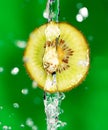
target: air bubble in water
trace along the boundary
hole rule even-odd
[[[18,67],[14,67],[11,71],[12,76],[13,75],[17,75],[19,71],[19,68]]]
[[[13,103],[13,107],[15,108],[19,108],[19,104],[17,103]]]
[[[21,90],[22,94],[27,95],[28,94],[28,90],[29,89],[25,88]]]

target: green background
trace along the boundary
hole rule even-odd
[[[43,101],[43,91],[38,88],[33,89],[32,85],[32,81],[27,74],[24,65],[22,58],[23,58],[24,49],[16,46],[16,41],[27,41],[30,33],[37,27],[47,22],[47,20],[43,18],[43,12],[45,8],[46,4],[46,0],[0,0],[0,67],[2,67],[0,74],[0,130],[2,130],[4,126],[11,126],[12,130],[19,130],[23,129],[26,130],[30,130],[33,128],[26,126],[26,119],[31,118],[39,130],[46,130],[46,124],[44,108]],[[60,129],[67,130],[108,130],[108,1],[106,0],[60,0],[60,14],[59,21],[65,21],[73,25],[83,32],[89,44],[90,48],[90,69],[87,77],[85,81],[78,87],[69,92],[65,93],[66,97],[61,106],[65,112],[60,116],[61,120],[67,122],[67,125]],[[76,15],[80,7],[84,7],[84,6],[88,8],[89,14],[88,18],[81,22],[76,21]],[[16,75],[12,75],[11,70],[15,67],[19,67],[19,73]],[[28,92],[25,96],[21,91],[26,88]],[[18,108],[13,107],[14,102],[19,104]]]

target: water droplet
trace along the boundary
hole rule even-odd
[[[4,125],[3,128],[3,130],[8,130],[8,126]]]
[[[49,17],[49,0],[46,5],[46,8],[43,13],[43,17],[46,19],[50,18]]]
[[[24,56],[23,58],[23,62],[25,62],[25,63],[29,61],[29,58]]]
[[[88,16],[88,9],[85,7],[84,7],[79,10],[79,14],[80,14],[85,18],[89,17]]]
[[[35,124],[33,127],[32,125],[32,130],[38,130],[38,128]]]
[[[28,94],[28,90],[29,89],[25,88],[21,90],[22,94],[27,95]]]
[[[49,15],[48,9],[47,11],[46,9],[43,13],[43,17],[47,19],[48,19]]]
[[[19,72],[19,68],[18,67],[14,67],[11,71],[12,76],[13,75],[17,75]]]
[[[26,46],[26,42],[24,41],[16,41],[16,46],[20,48],[25,48]]]
[[[76,17],[76,19],[78,22],[82,22],[83,20],[83,18],[81,14],[77,14]]]
[[[4,71],[4,68],[2,67],[0,67],[0,73]]]
[[[65,94],[61,92],[60,94],[59,92],[59,100],[64,100],[65,96]]]
[[[3,110],[3,106],[0,106],[0,110]]]
[[[32,127],[34,124],[33,120],[31,118],[27,118],[26,123],[27,126]]]
[[[3,130],[11,130],[13,128],[10,126],[4,125],[3,128]]]
[[[37,83],[38,82],[34,81],[32,83],[32,88],[35,88],[33,89],[37,88]]]
[[[21,124],[20,127],[23,128],[26,126],[23,124]]]
[[[8,130],[11,130],[13,128],[10,126],[9,125]]]
[[[87,18],[89,14],[88,11],[87,7],[82,7],[81,9],[80,7],[78,14],[76,16],[76,20],[79,22],[81,22]]]
[[[3,122],[0,122],[0,126],[2,123]]]
[[[87,60],[80,60],[78,63],[78,65],[85,67],[89,65],[89,61]]]
[[[66,122],[58,121],[57,126],[58,127],[62,127],[60,126],[64,127],[67,123]]]
[[[13,103],[13,107],[15,108],[19,108],[19,104],[17,103]]]

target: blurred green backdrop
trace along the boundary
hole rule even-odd
[[[0,3],[0,130],[8,130],[6,129],[19,130],[23,129],[26,130],[36,130],[37,127],[40,130],[46,130],[46,124],[43,101],[43,91],[36,87],[33,81],[28,76],[24,67],[23,60],[23,56],[25,44],[28,38],[30,33],[37,27],[47,22],[47,20],[43,18],[43,12],[45,8],[47,0],[1,0]],[[67,125],[63,128],[59,129],[68,130],[108,130],[108,1],[106,0],[60,0],[60,14],[59,21],[64,21],[68,22],[76,27],[83,32],[88,41],[90,48],[90,56],[91,60],[89,73],[85,81],[78,87],[69,92],[66,92],[66,97],[61,106],[65,112],[60,116],[62,121],[66,121]],[[81,22],[76,21],[76,17],[81,7],[85,7],[88,9],[89,15],[86,19]]]

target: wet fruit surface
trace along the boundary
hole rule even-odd
[[[26,70],[22,61],[24,50],[28,37],[34,28],[38,27],[47,22],[42,16],[42,15],[46,5],[46,1],[42,0],[17,0],[5,1],[1,0],[0,3],[0,38],[0,130],[5,129],[7,125],[9,129],[18,130],[22,129],[27,130],[33,129],[26,126],[25,122],[31,119],[38,128],[38,130],[45,130],[46,124],[43,102],[43,90],[37,87],[35,88],[34,81],[32,86],[32,81],[27,74]],[[61,108],[64,109],[64,113],[61,119],[67,122],[67,126],[62,130],[108,130],[108,43],[108,37],[107,39],[108,31],[108,1],[106,0],[101,1],[97,0],[95,2],[82,0],[83,1],[60,0],[60,14],[59,21],[62,21],[70,23],[79,29],[85,35],[90,46],[90,55],[91,59],[89,72],[84,82],[83,82],[76,88],[71,91],[65,93],[66,97],[62,104]],[[76,21],[76,15],[79,14],[79,10],[84,7],[87,7],[89,16],[81,22]],[[14,108],[13,106],[14,102],[19,104],[19,108]],[[16,75],[12,75],[13,70],[19,70],[19,72],[15,71]],[[27,88],[29,94],[23,94]],[[78,17],[80,21],[82,17]],[[15,42],[19,40],[21,42]],[[27,61],[26,57],[24,61]],[[17,67],[18,69],[13,69]],[[79,63],[82,64],[82,62]]]
[[[55,88],[47,88],[49,89],[45,91],[53,92],[60,91],[65,91],[69,90],[73,88],[83,81],[88,71],[89,65],[89,49],[86,41],[82,34],[75,28],[72,26],[68,24],[64,23],[56,23],[52,22],[45,25],[44,25],[39,28],[32,33],[27,46],[24,57],[25,57],[29,60],[25,63],[28,71],[32,78],[38,82],[38,83],[43,90],[45,85],[47,74],[50,73],[48,74],[56,73],[57,82],[56,87],[57,85],[57,90],[55,86]],[[45,35],[45,31],[46,33],[48,35]]]

